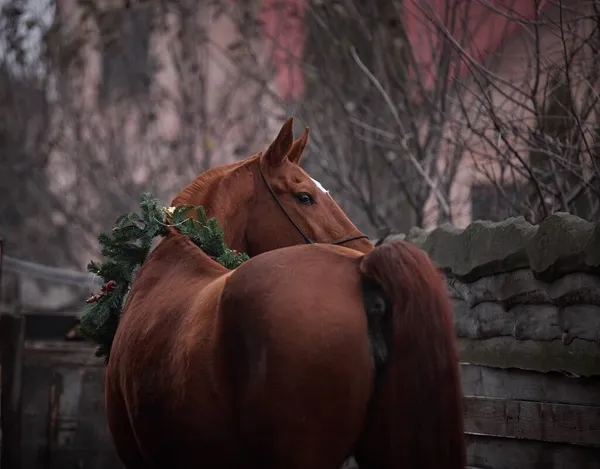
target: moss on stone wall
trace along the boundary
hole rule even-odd
[[[543,372],[558,371],[585,376],[600,375],[600,223],[592,223],[567,213],[556,213],[537,225],[532,225],[521,216],[500,222],[475,221],[463,230],[447,224],[428,232],[414,227],[407,235],[398,235],[387,239],[401,238],[420,246],[445,274],[455,311],[455,325],[463,359],[474,364],[505,368],[520,368]]]
[[[600,274],[600,222],[594,223],[588,222],[576,216],[565,213],[556,213],[546,219],[539,225],[532,225],[522,217],[508,219],[501,222],[475,221],[465,228],[460,229],[448,224],[442,225],[429,233],[417,228],[410,230],[405,238],[421,247],[444,272],[465,281],[471,281],[488,275],[511,271],[526,267],[534,271],[539,278],[549,281],[570,272],[586,272]]]

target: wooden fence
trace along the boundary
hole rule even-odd
[[[512,369],[505,369],[463,364],[463,391],[465,395],[465,420],[468,443],[468,463],[471,467],[485,469],[600,469],[600,380],[596,378],[572,378],[559,373],[543,373]]]
[[[37,341],[25,340],[23,346],[22,375],[20,397],[20,445],[15,441],[16,448],[20,448],[20,465],[6,466],[11,468],[42,469],[98,469],[121,468],[120,463],[114,451],[104,416],[104,372],[103,363],[93,356],[95,348],[81,342]],[[11,460],[17,461],[19,455],[15,454]],[[18,439],[17,432],[8,428],[15,433],[14,441]]]
[[[122,465],[116,456],[104,417],[104,362],[94,356],[95,347],[89,343],[54,339],[31,339],[27,337],[27,321],[34,317],[33,312],[21,312],[20,289],[18,277],[6,275],[2,282],[4,297],[0,299],[1,389],[0,412],[0,427],[2,438],[0,453],[0,467],[5,469],[121,469]],[[61,311],[52,311],[51,316],[56,319],[60,317]],[[2,250],[0,242],[0,271],[1,275]],[[64,312],[70,316],[73,312]]]
[[[600,381],[596,379],[572,378],[556,373],[538,373],[519,370],[508,370],[465,364],[462,368],[466,410],[465,415],[470,469],[600,469]],[[2,399],[2,429],[3,435],[2,468],[45,469],[119,469],[121,465],[114,452],[104,417],[104,364],[94,357],[94,347],[82,342],[38,341],[24,340],[21,352],[10,356],[22,373],[3,372],[3,393],[14,397],[10,400]],[[16,334],[24,329],[15,324],[11,328]]]

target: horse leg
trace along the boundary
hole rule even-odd
[[[126,469],[150,469],[151,465],[146,462],[139,448],[138,442],[133,431],[126,406],[119,392],[107,386],[105,402],[107,422],[116,452]]]

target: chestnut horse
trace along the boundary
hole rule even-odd
[[[174,230],[157,245],[136,276],[114,341],[106,375],[106,409],[109,426],[118,454],[128,469],[204,467],[214,469],[286,468],[339,469],[348,456],[354,455],[362,468],[465,468],[460,381],[451,310],[442,277],[422,250],[400,240],[375,247],[359,232],[324,189],[297,166],[308,139],[307,129],[299,140],[293,141],[290,119],[266,152],[237,163],[204,173],[174,199],[173,204],[202,205],[224,225],[228,246],[251,254],[252,258],[233,271],[227,270]]]

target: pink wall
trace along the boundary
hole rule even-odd
[[[441,38],[446,34],[450,34],[468,53],[475,61],[482,61],[489,54],[497,50],[503,41],[514,34],[519,27],[519,20],[530,21],[534,19],[536,14],[536,0],[405,0],[404,22],[420,72],[420,81],[427,90],[433,86],[439,57],[435,55],[440,49]],[[273,65],[276,71],[276,82],[281,98],[300,99],[304,89],[303,75],[300,63],[303,54],[305,35],[303,23],[307,0],[262,0],[260,18],[264,24],[265,39],[270,39],[279,44],[273,54]],[[457,64],[453,62],[449,77],[464,76],[468,69],[465,63]],[[539,10],[545,9],[557,0],[539,0]],[[274,6],[280,4],[286,9],[284,15]],[[456,8],[454,17],[449,17],[454,5]],[[413,69],[413,79],[417,75]]]
[[[262,0],[260,19],[263,23],[263,30],[267,43],[277,44],[272,56],[275,70],[275,82],[281,98],[298,100],[302,96],[304,89],[304,79],[301,64],[304,49],[305,31],[303,22],[305,14],[306,0]],[[281,3],[285,8],[283,15],[278,8]]]
[[[458,45],[466,50],[469,57],[478,62],[483,61],[491,53],[495,52],[506,39],[514,34],[519,27],[519,21],[531,22],[536,17],[536,0],[428,0],[405,0],[405,25],[421,75],[421,81],[426,89],[431,89],[434,83],[437,65],[440,59],[436,54],[440,49],[441,39],[450,34]],[[467,62],[453,63],[449,75],[450,80],[456,76],[464,77],[468,70]],[[540,10],[547,8],[554,0],[542,0],[538,2]],[[449,13],[456,6],[454,17]]]

